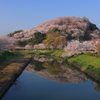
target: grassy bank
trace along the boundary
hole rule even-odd
[[[67,52],[63,50],[34,50],[33,53],[41,54],[45,54],[53,56],[59,56],[60,57],[63,53]]]
[[[2,54],[2,56],[0,56],[0,63],[3,62],[12,57],[15,56],[15,53],[11,51],[3,51]]]
[[[63,60],[65,58],[62,59],[61,56],[62,54],[66,52],[67,51],[61,50],[46,50],[48,49],[44,50],[36,49],[38,50],[31,51],[20,51],[18,52],[28,53],[29,52],[30,54],[34,54],[38,56],[43,55],[45,55],[54,59],[61,60]]]
[[[90,71],[94,74],[100,76],[100,60],[99,56],[98,58],[95,56],[90,56],[85,54],[81,54],[73,57],[68,58],[68,60],[75,64],[79,65],[83,71],[85,70],[89,70]]]
[[[49,57],[50,58],[52,58],[58,60],[64,61],[64,58],[61,57],[62,54],[66,52],[67,51],[61,50],[36,50],[32,51],[32,52],[39,56],[39,55],[43,54],[41,55],[45,55]]]
[[[4,51],[2,55],[2,57],[0,57],[0,87],[6,82],[15,74],[19,71],[22,66],[31,58],[31,55],[27,52],[16,52],[8,51]]]

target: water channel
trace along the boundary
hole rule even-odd
[[[20,76],[21,77],[18,77],[15,83],[9,89],[1,100],[100,100],[100,84],[90,79],[83,73],[79,71],[78,70],[68,66],[64,62],[52,59],[53,58],[44,57],[46,56],[40,57],[34,56],[31,62],[26,68]]]

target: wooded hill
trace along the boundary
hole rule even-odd
[[[23,30],[16,31],[12,33],[8,34],[8,36],[12,37],[18,40],[18,44],[19,46],[23,46],[23,47],[28,45],[28,47],[30,46],[35,48],[33,49],[42,49],[46,48],[53,49],[64,49],[67,45],[68,47],[68,42],[69,44],[72,40],[72,42],[77,40],[79,43],[82,43],[85,45],[88,43],[87,41],[91,42],[90,41],[93,39],[99,39],[100,35],[100,31],[98,27],[87,19],[86,17],[81,18],[77,17],[59,17],[61,18],[56,18],[51,20],[38,25],[32,29],[23,31]],[[74,45],[76,43],[75,41]],[[85,43],[84,43],[82,42],[86,42]]]

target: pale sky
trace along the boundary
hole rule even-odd
[[[0,0],[0,35],[6,35],[10,33],[11,32],[16,31],[21,29],[24,30],[31,29],[39,24],[52,19],[59,17],[75,16],[76,17],[84,17],[84,16],[88,18],[92,23],[96,24],[99,29],[100,27],[100,0]]]

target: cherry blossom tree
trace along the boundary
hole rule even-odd
[[[35,47],[32,48],[37,49],[45,49],[46,48],[44,44],[42,43],[38,44],[33,46]]]
[[[27,46],[26,44],[25,49],[30,50],[34,49],[31,47],[33,46],[28,45]]]
[[[88,41],[80,42],[76,40],[74,40],[67,43],[69,44],[64,48],[65,52],[66,50],[67,52],[66,56],[70,56],[84,52],[90,51],[95,49],[94,48],[93,41]],[[64,55],[63,54],[63,56],[64,56]]]
[[[1,50],[5,50],[14,48],[15,44],[17,44],[17,42],[18,40],[12,37],[6,36],[0,36],[0,48]]]

